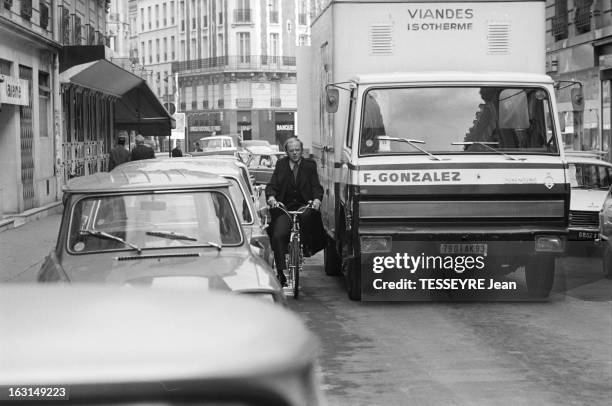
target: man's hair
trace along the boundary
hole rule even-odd
[[[302,151],[304,150],[303,142],[297,137],[295,136],[291,136],[286,140],[284,144],[284,148],[285,152],[288,152],[288,147],[290,143],[294,142],[298,142]]]
[[[139,144],[144,144],[145,139],[144,138],[141,134],[138,134],[135,139],[136,143],[136,144],[141,145]]]

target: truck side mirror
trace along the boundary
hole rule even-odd
[[[339,98],[339,90],[334,88],[327,88],[326,91],[326,111],[329,113],[333,113],[337,112],[338,108]]]
[[[571,89],[571,95],[572,107],[574,111],[584,111],[585,105],[583,90],[582,86],[578,86]]]

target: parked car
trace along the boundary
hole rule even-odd
[[[169,160],[146,160],[127,163],[120,167],[116,171],[129,170],[151,171],[173,169],[181,169],[189,171],[200,171],[217,174],[229,180],[230,184],[229,191],[248,239],[252,244],[251,249],[273,266],[273,254],[268,235],[265,229],[267,225],[267,219],[260,216],[260,208],[265,205],[265,201],[261,203],[251,184],[249,173],[245,165],[238,161],[217,156],[206,156],[208,157],[177,158]]]
[[[285,298],[269,264],[251,250],[250,244],[258,245],[258,241],[249,241],[240,224],[240,217],[232,201],[229,180],[203,171],[183,169],[161,169],[141,170],[138,163],[125,165],[110,173],[100,173],[70,180],[65,188],[64,199],[64,211],[56,247],[44,261],[38,276],[39,282],[97,282],[135,286],[182,286],[207,290],[225,290],[256,295],[267,300],[285,304]]]
[[[225,150],[237,150],[237,146],[233,136],[227,135],[219,135],[217,136],[212,136],[200,138],[199,142],[201,147],[204,152],[210,151]]]
[[[254,184],[267,184],[270,180],[277,161],[284,156],[286,156],[286,152],[275,151],[267,147],[256,146],[254,147],[248,147],[249,156],[246,163],[250,172],[255,178]]]
[[[612,181],[612,164],[585,154],[577,153],[567,153],[567,159],[569,166],[568,175],[572,189],[570,202],[569,241],[588,242],[587,253],[592,254],[597,247],[593,242],[599,238],[599,215]]]
[[[244,148],[248,148],[256,146],[260,146],[267,147],[273,150],[278,151],[279,149],[278,145],[274,144],[274,145],[269,143],[269,141],[265,140],[243,140],[239,142],[240,147]]]
[[[195,292],[143,289],[115,289],[97,286],[62,287],[58,286],[0,285],[0,325],[7,326],[0,335],[0,381],[4,401],[19,399],[7,397],[23,387],[43,386],[46,398],[37,397],[20,398],[26,401],[53,400],[52,404],[123,405],[177,405],[318,406],[323,404],[318,363],[319,346],[317,340],[297,315],[287,309],[245,297],[215,292],[205,295]]]

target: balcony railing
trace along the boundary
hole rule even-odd
[[[253,105],[253,99],[251,98],[237,98],[236,101],[236,107],[240,109],[247,109],[252,107]]]
[[[281,98],[271,98],[270,101],[270,106],[273,107],[281,107]]]
[[[562,15],[554,16],[552,19],[552,34],[556,40],[566,39],[568,35],[568,17],[566,13]]]
[[[298,16],[298,21],[299,25],[306,25],[307,23],[307,14],[305,13],[299,13]]]
[[[249,9],[235,9],[234,12],[234,23],[251,23],[251,10]]]
[[[173,62],[172,69],[175,72],[209,72],[232,71],[295,71],[296,63],[296,58],[293,56],[274,57],[265,55],[235,55],[233,56],[225,56],[192,60],[180,62]]]

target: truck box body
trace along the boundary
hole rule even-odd
[[[552,80],[544,74],[545,48],[545,1],[459,1],[435,2],[331,1],[311,25],[311,45],[298,53],[298,124],[300,133],[311,135],[313,156],[320,162],[320,176],[325,192],[322,214],[331,241],[326,251],[326,272],[333,273],[336,267],[346,274],[351,299],[386,300],[429,299],[434,289],[421,280],[440,278],[439,270],[421,267],[410,273],[398,263],[389,260],[384,272],[376,261],[399,256],[441,256],[475,255],[485,262],[491,284],[520,265],[526,266],[526,286],[537,296],[547,296],[552,284],[554,257],[560,253],[566,233],[569,197]],[[329,84],[339,89],[336,113],[326,113],[326,105],[333,104],[325,89]],[[478,279],[483,275],[444,267],[453,276]]]

